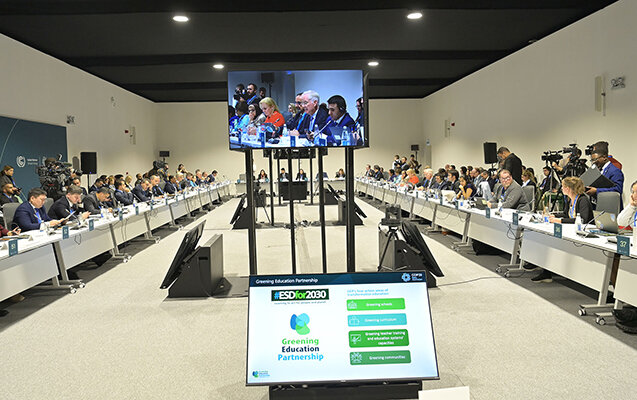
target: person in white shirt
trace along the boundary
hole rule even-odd
[[[631,226],[634,230],[636,225],[637,217],[637,180],[631,186],[630,198],[630,202],[620,213],[617,220],[619,226]]]

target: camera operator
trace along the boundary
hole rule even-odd
[[[521,185],[522,185],[522,181],[521,177],[522,173],[522,163],[521,159],[514,154],[510,152],[508,148],[504,147],[500,147],[497,152],[497,157],[502,163],[502,169],[509,171],[514,181]]]
[[[562,178],[571,176],[578,177],[585,173],[587,168],[586,160],[581,158],[582,153],[581,149],[577,148],[576,144],[571,144],[570,147],[563,148],[562,153],[570,155],[564,158],[558,163],[554,161],[552,165],[558,175]]]
[[[614,191],[620,193],[620,209],[623,208],[622,196],[624,177],[623,172],[610,161],[608,153],[608,142],[599,142],[594,144],[591,154],[591,163],[601,171],[602,175],[609,179],[615,185],[610,188],[603,188],[587,187],[586,193],[590,196],[595,196],[599,193]]]

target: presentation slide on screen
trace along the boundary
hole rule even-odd
[[[436,379],[438,372],[428,296],[424,272],[406,272],[275,276],[250,277],[247,373],[247,385],[265,385],[281,383],[301,383],[345,381],[423,379]]]

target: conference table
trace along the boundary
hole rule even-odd
[[[500,212],[494,209],[482,210],[472,207],[468,201],[451,202],[435,193],[428,193],[367,178],[356,178],[355,191],[378,202],[397,205],[412,217],[416,216],[432,222],[430,232],[443,228],[461,235],[463,239],[453,245],[457,249],[470,245],[471,240],[483,242],[511,255],[509,264],[500,265],[495,269],[508,277],[518,271],[523,271],[524,263],[529,263],[565,277],[598,292],[597,304],[580,305],[579,314],[585,315],[589,312],[596,312],[598,323],[604,324],[611,314],[606,312],[614,308],[621,308],[624,303],[637,305],[637,251],[631,242],[628,250],[621,250],[617,244],[608,242],[607,237],[588,238],[578,235],[574,224],[555,224],[544,222],[540,215],[505,208]],[[619,267],[615,283],[614,295],[616,302],[612,305],[606,303],[612,268],[619,258]]]
[[[178,229],[177,219],[185,216],[230,194],[229,188],[232,182],[226,181],[195,188],[168,198],[159,198],[147,203],[139,203],[121,208],[117,214],[107,212],[97,218],[90,217],[81,227],[64,227],[49,231],[30,231],[21,235],[29,238],[2,240],[0,247],[0,301],[33,287],[69,290],[72,294],[85,285],[80,281],[69,280],[67,270],[107,251],[125,263],[130,259],[130,255],[119,252],[119,245],[132,240],[145,240],[156,243],[160,240],[151,233],[155,229],[165,225]],[[47,280],[51,280],[51,285],[39,285]]]

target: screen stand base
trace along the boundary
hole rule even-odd
[[[330,400],[337,399],[360,400],[413,399],[418,399],[418,393],[422,388],[422,381],[396,382],[381,382],[372,383],[339,385],[311,385],[305,386],[297,385],[293,386],[285,385],[269,386],[269,400],[299,399],[300,398],[311,400]]]
[[[248,297],[249,281],[249,277],[226,277],[222,278],[218,285],[215,289],[212,297],[218,298],[241,297]]]

